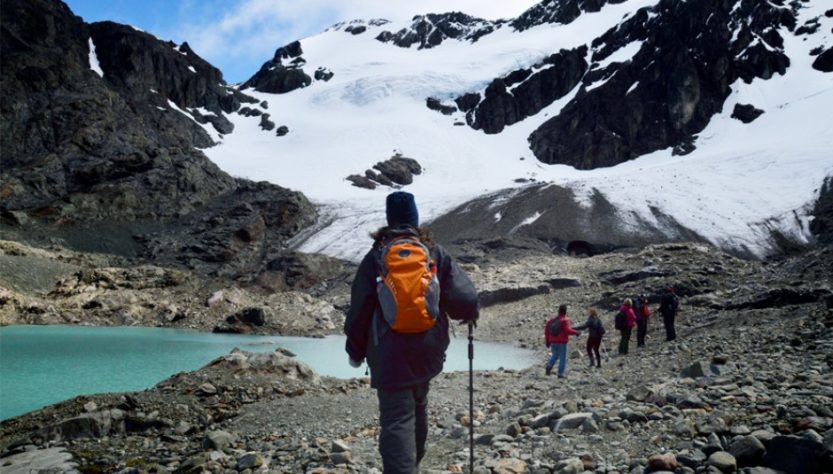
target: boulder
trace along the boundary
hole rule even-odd
[[[833,72],[833,47],[826,50],[820,54],[818,56],[812,63],[812,67],[817,70],[828,73]]]
[[[729,447],[728,452],[736,458],[738,467],[758,466],[766,450],[763,443],[755,437],[751,435],[746,435],[732,442]]]
[[[248,469],[254,470],[263,467],[266,463],[265,459],[260,453],[254,452],[250,452],[240,456],[237,460],[236,467],[237,471],[242,471]]]
[[[565,415],[559,418],[556,423],[553,431],[557,432],[563,430],[567,430],[580,428],[586,420],[592,420],[592,413],[586,412],[579,412]]]
[[[64,447],[54,447],[45,449],[34,449],[15,454],[5,455],[2,459],[2,473],[7,474],[52,473],[78,473],[77,469],[78,465],[73,460],[72,454],[68,453]]]
[[[756,108],[752,105],[748,104],[736,104],[733,111],[731,117],[739,120],[744,123],[750,123],[756,119],[765,112],[764,111]]]
[[[222,430],[216,430],[212,431],[207,431],[203,440],[203,447],[206,449],[213,449],[218,451],[222,451],[232,446],[237,440],[236,435]]]
[[[722,472],[727,473],[735,472],[737,469],[737,461],[730,453],[723,451],[717,451],[709,456],[706,464],[709,466],[714,466]]]
[[[672,453],[665,453],[663,454],[657,454],[650,457],[649,456],[647,468],[648,472],[663,471],[675,471],[679,466],[676,456]]]
[[[805,438],[794,436],[776,436],[766,443],[766,452],[763,457],[762,462],[763,466],[782,471],[788,474],[822,472],[833,469],[830,463],[830,458],[825,456],[823,444]]]

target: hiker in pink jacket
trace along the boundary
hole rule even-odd
[[[626,355],[628,352],[628,348],[632,330],[636,325],[636,316],[632,308],[632,302],[629,298],[624,300],[615,318],[615,328],[620,331],[621,337],[619,347],[619,355]]]

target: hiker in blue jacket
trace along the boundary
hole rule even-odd
[[[474,323],[479,317],[478,295],[469,277],[459,267],[445,249],[433,242],[429,230],[418,226],[418,212],[412,193],[395,192],[387,196],[386,203],[387,226],[372,234],[373,245],[358,267],[352,286],[350,307],[345,322],[346,348],[351,366],[357,367],[366,359],[370,370],[371,386],[377,390],[380,414],[379,450],[382,457],[384,473],[414,473],[424,455],[427,436],[427,398],[430,380],[442,371],[446,350],[449,344],[449,318]],[[427,247],[435,267],[439,286],[439,314],[433,327],[423,332],[405,333],[393,329],[383,314],[377,289],[381,287],[382,250],[402,238],[415,238]]]

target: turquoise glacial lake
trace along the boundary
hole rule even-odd
[[[345,336],[313,338],[216,334],[184,330],[140,327],[91,327],[59,326],[10,326],[0,328],[0,421],[80,395],[144,390],[181,371],[194,371],[236,347],[248,352],[268,352],[280,347],[293,351],[298,359],[313,367],[319,374],[341,378],[364,377],[366,365],[357,369],[350,367],[344,350]],[[474,370],[523,369],[537,362],[533,352],[506,344],[475,341]],[[444,371],[468,371],[467,329],[458,328],[458,337],[452,338]]]

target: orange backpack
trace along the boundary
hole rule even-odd
[[[378,262],[379,274],[377,278],[377,292],[382,315],[393,331],[403,333],[419,333],[427,331],[433,327],[440,312],[439,307],[440,288],[437,273],[436,263],[431,259],[429,249],[415,237],[397,237],[386,243],[382,248]]]

